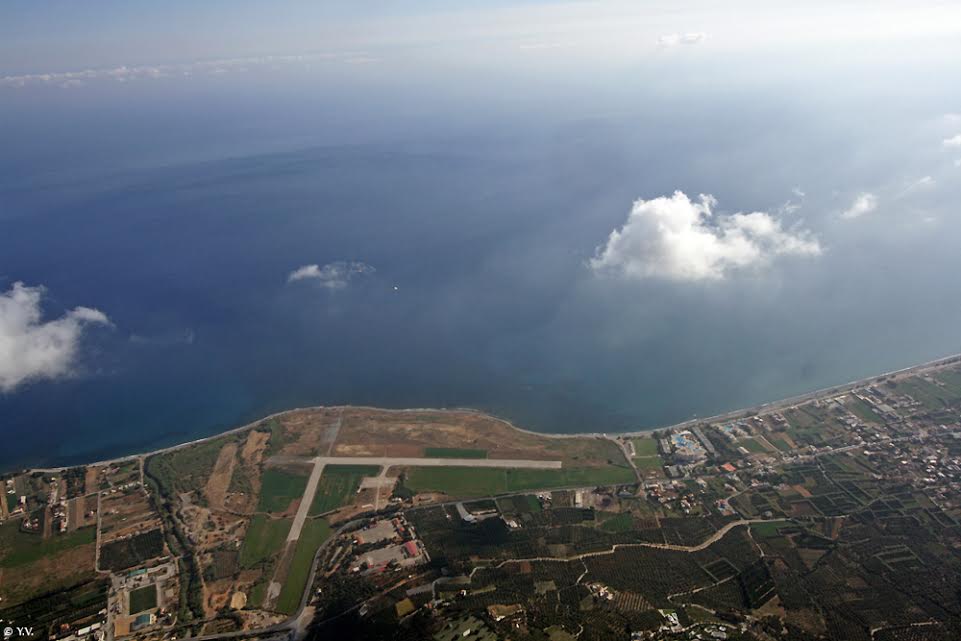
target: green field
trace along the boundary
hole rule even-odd
[[[767,451],[760,442],[752,438],[748,438],[737,441],[737,444],[743,447],[752,453],[763,453]]]
[[[286,429],[278,419],[274,418],[258,426],[258,430],[271,433],[268,442],[267,457],[273,456],[279,454],[288,441],[288,437]]]
[[[949,370],[944,370],[938,373],[936,378],[944,384],[948,393],[956,397],[961,397],[961,371],[954,369]]]
[[[321,519],[313,519],[306,522],[297,543],[287,576],[276,605],[278,611],[288,614],[294,613],[299,607],[317,549],[331,534],[330,528],[326,521]]]
[[[458,467],[409,467],[405,486],[416,492],[436,491],[459,497],[489,496],[508,492],[559,487],[601,485],[628,483],[635,481],[633,471],[625,467],[608,466],[596,468],[574,468],[557,470],[472,468]]]
[[[21,532],[19,528],[19,521],[10,521],[0,527],[0,568],[11,568],[30,564],[40,559],[53,556],[65,550],[79,546],[94,543],[96,539],[96,528],[92,526],[79,529],[72,533],[55,535],[44,541],[39,534]]]
[[[369,476],[376,476],[380,470],[379,466],[359,465],[327,465],[324,470],[319,482],[317,491],[310,509],[310,515],[316,515],[324,513],[347,504],[352,496],[357,492],[362,478]]]
[[[269,576],[260,578],[250,589],[247,604],[247,608],[251,607],[258,608],[262,606],[265,598],[269,580]]]
[[[783,452],[791,451],[792,449],[787,442],[782,438],[772,437],[768,439],[771,444],[775,446],[779,450]]]
[[[652,437],[648,438],[637,438],[631,439],[634,445],[636,457],[643,457],[658,456],[658,447],[657,440]]]
[[[642,471],[659,470],[662,466],[662,459],[658,456],[643,456],[634,458],[633,461],[636,467]]]
[[[255,515],[252,519],[240,550],[239,561],[241,566],[247,568],[252,567],[270,558],[282,548],[291,525],[291,519],[269,519],[263,515]]]
[[[615,533],[622,532],[627,532],[632,530],[634,525],[632,513],[624,512],[623,513],[613,514],[603,520],[598,527],[602,530]]]
[[[426,447],[423,454],[427,458],[452,458],[475,459],[485,459],[489,456],[487,450],[481,449],[459,448],[431,447]]]
[[[919,378],[911,378],[900,381],[898,385],[898,392],[907,394],[916,400],[929,410],[941,410],[944,406],[941,397],[946,395],[944,391],[932,384]]]
[[[763,538],[773,538],[778,536],[778,529],[781,528],[792,525],[790,521],[771,521],[773,522],[755,523],[751,524],[750,527],[752,531]]]
[[[879,423],[883,423],[883,421],[871,408],[868,404],[852,395],[848,397],[847,404],[848,409],[856,416],[867,422]]]
[[[130,614],[135,614],[157,607],[157,590],[156,585],[151,585],[143,587],[131,591],[129,595]]]
[[[308,477],[305,475],[274,468],[269,468],[263,473],[261,491],[257,511],[266,512],[285,512],[293,500],[301,497],[305,490]]]

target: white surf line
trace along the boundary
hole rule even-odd
[[[295,542],[298,540],[312,504],[325,465],[326,457],[317,457],[313,459],[313,468],[310,475],[301,501],[287,537],[287,543]]]

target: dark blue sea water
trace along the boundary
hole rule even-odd
[[[543,112],[525,105],[480,115],[463,103],[386,117],[365,98],[363,114],[317,98],[300,107],[277,107],[234,88],[208,89],[163,104],[165,87],[136,97],[83,98],[52,106],[49,96],[17,97],[3,128],[10,145],[0,155],[0,291],[16,280],[46,287],[48,319],[80,304],[106,312],[114,326],[86,331],[74,377],[28,383],[0,397],[1,467],[77,462],[150,449],[207,435],[281,409],[304,405],[353,403],[393,407],[468,406],[487,410],[534,429],[553,432],[641,429],[773,399],[959,351],[961,304],[956,288],[960,239],[949,222],[958,214],[934,201],[929,206],[941,223],[904,222],[904,209],[881,225],[845,225],[836,212],[851,190],[899,175],[863,118],[835,119],[789,100],[716,99],[708,113],[687,97],[620,97],[614,104]],[[725,210],[777,210],[799,184],[805,189],[804,222],[827,248],[818,259],[782,261],[758,272],[710,283],[622,282],[599,278],[585,264],[612,229],[623,223],[633,200],[684,191],[714,193]],[[287,275],[301,265],[359,261],[375,268],[334,291],[309,281],[287,283]],[[897,135],[914,135],[906,123]]]

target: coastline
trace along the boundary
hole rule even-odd
[[[319,405],[291,408],[267,415],[237,427],[218,433],[159,449],[90,462],[71,465],[48,467],[30,467],[0,472],[0,478],[26,472],[59,473],[74,467],[107,465],[127,462],[182,449],[253,429],[265,421],[294,413],[325,408],[349,408],[371,410],[393,413],[439,412],[444,413],[471,413],[492,418],[519,432],[530,434],[545,438],[569,439],[574,438],[595,438],[611,436],[646,437],[657,431],[681,429],[702,423],[734,420],[755,414],[781,410],[825,396],[835,395],[894,376],[904,376],[961,362],[961,352],[925,362],[789,397],[704,417],[696,417],[678,423],[634,431],[612,432],[585,432],[558,434],[536,431],[519,427],[508,419],[482,410],[466,407],[436,408],[427,407],[409,408],[387,408],[359,405]]]

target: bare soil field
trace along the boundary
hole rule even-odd
[[[566,465],[588,466],[605,465],[608,460],[620,461],[623,457],[616,445],[608,440],[590,437],[552,438],[519,430],[502,420],[472,411],[397,411],[347,407],[341,409],[342,422],[332,454],[336,456],[379,456],[402,457],[424,456],[427,448],[439,448],[484,450],[487,458],[508,459],[563,459]],[[305,430],[320,434],[328,426],[330,414],[311,413],[287,415],[283,421],[293,435]],[[283,454],[295,454],[284,447]]]
[[[101,520],[101,530],[102,544],[134,533],[143,532],[160,527],[161,520],[152,507],[147,496],[140,489],[129,492],[119,492],[112,494],[105,494],[102,499],[101,508],[103,512]]]
[[[85,470],[85,489],[86,493],[96,492],[99,488],[98,484],[100,468],[95,466],[88,466]]]
[[[240,539],[248,519],[223,511],[214,511],[202,506],[191,503],[185,501],[183,509],[185,524],[190,534],[196,542],[198,551],[206,551],[217,547],[226,542],[233,542]]]
[[[342,409],[333,407],[307,409],[290,413],[282,417],[281,421],[286,433],[287,441],[283,446],[281,453],[294,456],[314,456],[326,453],[329,445],[332,431],[340,417]]]
[[[241,458],[244,465],[251,466],[256,466],[260,464],[270,435],[267,433],[254,430],[250,432],[241,451]]]
[[[218,510],[223,508],[224,502],[233,473],[236,462],[237,444],[232,441],[224,445],[220,451],[212,472],[206,483],[204,491],[211,509]]]
[[[226,486],[226,493],[221,504],[222,508],[235,513],[246,514],[252,514],[256,507],[259,497],[261,485],[261,472],[262,464],[271,434],[260,430],[251,430],[248,434],[239,453],[239,459],[235,464],[231,475]]]

